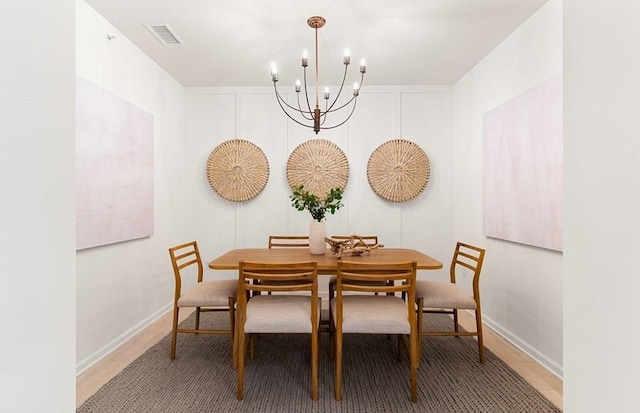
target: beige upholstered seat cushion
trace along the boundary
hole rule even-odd
[[[383,295],[345,295],[343,298],[343,316],[342,329],[343,333],[393,334],[410,334],[410,326],[408,318],[408,304],[399,297]],[[334,323],[336,323],[337,300],[335,297],[330,304],[334,319]]]
[[[476,309],[476,303],[472,295],[463,290],[452,283],[420,280],[416,282],[416,299],[424,298],[424,308],[445,309]]]
[[[286,295],[275,295],[261,295],[252,297],[247,303],[246,312],[246,318],[244,329],[246,333],[312,333],[310,296]],[[318,318],[316,322],[319,324],[320,314],[320,300],[318,300]]]
[[[225,280],[205,281],[198,283],[193,287],[183,293],[178,301],[178,307],[201,307],[228,306],[228,297],[236,297],[238,284],[237,280],[229,279],[231,280]]]

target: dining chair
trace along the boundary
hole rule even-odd
[[[177,333],[208,334],[230,334],[233,343],[233,337],[235,326],[235,305],[237,293],[237,279],[203,281],[203,265],[197,242],[194,241],[169,248],[169,252],[175,278],[171,351],[170,358],[175,360]],[[212,311],[228,311],[230,319],[230,329],[200,329],[200,316],[202,312],[210,312]],[[178,324],[179,310],[186,307],[195,307],[195,325],[193,329],[185,328],[179,328]],[[182,288],[185,281],[190,275],[192,279],[194,274],[196,279],[195,285],[187,289]]]
[[[269,237],[268,248],[282,248],[309,247],[309,239],[308,235],[270,235]]]
[[[306,235],[269,235],[268,246],[269,249],[276,248],[309,248],[309,237]],[[271,295],[271,291],[267,291],[267,295]],[[264,281],[268,284],[270,282]]]
[[[479,280],[485,253],[484,249],[468,244],[457,242],[450,267],[450,282],[420,280],[416,281],[416,291],[418,335],[418,353],[421,354],[421,336],[477,336],[480,363],[485,363],[480,300]],[[423,331],[423,313],[444,313],[453,315],[453,331]],[[475,312],[476,326],[476,331],[461,331],[458,322],[458,310],[471,310]],[[473,292],[471,294],[456,284],[456,272],[462,269],[467,269],[471,271],[473,276],[472,285]]]
[[[410,370],[411,394],[411,402],[417,402],[417,333],[415,300],[416,262],[401,262],[385,264],[339,261],[337,267],[336,297],[330,302],[330,317],[334,330],[331,335],[333,357],[335,361],[335,400],[342,400],[342,386],[343,334],[348,333],[398,335],[398,357],[400,358],[402,348],[406,348],[403,337],[408,336],[408,350]],[[394,293],[406,294],[408,299],[404,300]],[[392,293],[393,295],[382,294],[378,295],[357,293],[376,293]],[[381,370],[380,375],[386,374]]]
[[[358,236],[365,242],[367,246],[373,246],[378,244],[378,235],[365,235],[363,236]],[[329,278],[329,302],[334,298],[335,294],[336,276],[334,275]],[[349,235],[335,235],[330,238],[341,240],[350,239],[353,237]]]
[[[275,333],[311,334],[311,400],[318,400],[318,365],[319,341],[320,301],[318,297],[317,261],[278,263],[268,263],[241,261],[239,265],[237,315],[237,330],[234,353],[237,358],[237,400],[243,400],[244,371],[247,342],[246,334]],[[273,295],[260,294],[256,295],[250,293],[269,291],[274,291]]]

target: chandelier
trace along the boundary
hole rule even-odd
[[[338,103],[346,80],[348,67],[350,63],[350,54],[348,48],[343,56],[344,74],[340,87],[334,99],[330,102],[330,93],[329,88],[325,86],[323,97],[325,101],[324,110],[320,109],[319,101],[320,97],[318,79],[319,75],[318,48],[318,30],[325,25],[326,21],[322,16],[311,16],[306,23],[315,30],[315,106],[313,110],[309,98],[309,91],[307,85],[307,77],[308,57],[307,50],[303,51],[302,59],[303,75],[303,86],[298,79],[295,85],[297,100],[297,107],[291,105],[278,93],[277,84],[279,77],[277,69],[274,63],[271,64],[271,75],[277,100],[281,108],[291,120],[305,127],[312,128],[316,134],[323,129],[332,129],[342,125],[347,122],[354,112],[360,88],[363,82],[366,66],[363,58],[360,63],[360,84],[354,83],[352,96],[345,102]],[[329,126],[324,126],[329,114],[342,110],[347,109],[342,113],[348,113],[345,119]],[[304,100],[302,106],[300,96],[302,87],[304,90]]]

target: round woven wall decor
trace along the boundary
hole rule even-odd
[[[330,189],[338,187],[344,188],[348,180],[349,172],[349,167],[347,159],[343,151],[335,143],[322,139],[312,139],[301,144],[292,151],[287,163],[287,179],[292,189],[304,185],[309,192],[320,197],[324,198]]]
[[[415,143],[400,138],[383,143],[371,154],[367,166],[367,176],[370,186],[376,194],[385,199],[396,202],[408,201],[421,193],[427,185],[430,175],[430,162],[424,151]]]
[[[208,159],[206,169],[207,178],[210,185],[218,195],[228,200],[237,202],[249,200],[259,194],[265,188],[269,175],[269,166],[266,156],[260,148],[251,142],[240,139],[234,139],[223,142],[214,149]]]

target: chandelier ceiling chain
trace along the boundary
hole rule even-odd
[[[330,93],[328,86],[324,91],[325,109],[321,111],[319,103],[320,96],[319,87],[319,65],[318,42],[318,30],[325,25],[326,21],[322,16],[311,16],[306,23],[315,30],[315,109],[311,108],[307,84],[307,75],[308,59],[307,50],[303,51],[302,60],[304,89],[306,108],[302,108],[300,101],[301,83],[297,80],[295,86],[297,98],[297,107],[291,105],[278,93],[277,84],[279,77],[275,63],[271,63],[271,75],[277,100],[281,108],[291,120],[305,127],[312,128],[316,134],[323,129],[332,129],[342,125],[348,121],[354,112],[366,69],[366,65],[363,58],[360,63],[360,83],[354,83],[353,94],[346,102],[334,108],[341,95],[347,75],[348,67],[350,63],[350,54],[348,48],[343,58],[344,70],[343,78],[337,94],[329,105]],[[345,108],[349,111],[346,118],[340,122],[331,126],[324,126],[329,114]],[[305,123],[304,120],[312,122],[312,124]]]

